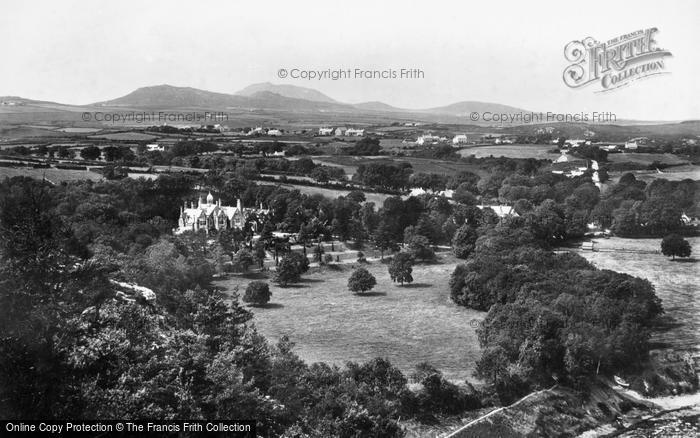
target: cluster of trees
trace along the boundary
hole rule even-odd
[[[365,137],[355,143],[352,147],[345,149],[345,153],[349,155],[366,156],[381,155],[380,139],[376,138],[369,137]]]
[[[387,163],[381,162],[376,163],[361,164],[353,176],[353,180],[367,186],[389,191],[396,190],[402,190],[408,187],[409,179],[412,172],[412,166],[406,162],[391,162]]]
[[[540,227],[549,227],[550,212],[536,212],[551,203],[546,201],[537,207],[535,216],[515,217],[502,220],[496,224],[478,223],[465,225],[455,236],[455,252],[468,258],[454,270],[450,280],[451,297],[457,304],[489,312],[478,332],[483,352],[477,364],[477,374],[491,383],[503,402],[510,402],[534,389],[546,387],[558,382],[582,388],[597,374],[611,375],[629,370],[647,359],[651,326],[663,309],[649,281],[610,271],[597,270],[583,258],[573,253],[553,253],[550,249],[549,233],[539,233]]]
[[[660,237],[672,233],[683,233],[690,231],[682,221],[682,215],[698,216],[700,192],[697,182],[689,179],[678,181],[670,181],[663,179],[657,179],[649,184],[636,179],[633,174],[629,173],[622,176],[617,184],[607,191],[595,208],[593,214],[593,218],[604,226],[610,227],[615,234],[621,236],[653,236]]]
[[[95,227],[99,216],[110,218],[109,204],[141,192],[146,186],[135,188],[123,181],[97,185],[75,184],[75,196],[84,197],[73,209],[70,186],[55,186],[22,177],[0,182],[0,305],[9,310],[0,325],[0,416],[11,419],[203,418],[256,418],[259,434],[267,436],[403,436],[399,418],[424,419],[480,406],[480,395],[454,387],[429,365],[418,368],[415,378],[421,389],[415,392],[408,389],[408,379],[385,359],[375,359],[364,364],[350,363],[342,368],[321,364],[307,365],[296,356],[288,339],[271,346],[256,332],[248,311],[212,286],[211,244],[203,234],[174,236],[163,234],[153,237],[153,242],[141,249],[116,245],[106,237],[124,232],[130,226],[119,222],[101,222],[102,232],[77,236],[75,230]],[[152,289],[156,299],[126,298],[112,280],[136,284]],[[259,304],[270,298],[267,284],[253,283],[243,299]],[[96,209],[86,206],[102,199],[102,205]],[[116,214],[134,214],[130,206]],[[153,196],[160,196],[166,187],[159,187]],[[294,263],[296,258],[290,254],[284,260]],[[135,210],[144,208],[135,198]]]

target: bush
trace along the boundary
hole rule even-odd
[[[671,256],[674,260],[676,256],[683,257],[689,257],[691,254],[691,247],[688,241],[684,239],[679,235],[675,234],[669,234],[663,238],[661,244],[661,248],[662,254],[667,256]]]
[[[348,281],[348,288],[352,291],[356,293],[363,293],[368,291],[372,289],[376,284],[376,279],[367,269],[363,268],[357,268],[351,275]]]
[[[404,283],[409,283],[413,282],[412,272],[413,258],[409,253],[402,252],[395,255],[389,265],[388,270],[392,281],[398,282],[403,286]]]
[[[270,291],[269,286],[266,282],[260,281],[252,281],[247,287],[244,295],[242,299],[244,302],[253,304],[254,305],[263,305],[269,302],[271,295]]]

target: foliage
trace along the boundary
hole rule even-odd
[[[255,305],[263,305],[268,303],[271,297],[271,293],[269,287],[267,283],[263,281],[252,281],[247,287],[244,295],[242,301],[247,303],[251,303]]]
[[[389,275],[393,282],[399,282],[403,287],[404,283],[413,283],[412,271],[413,261],[411,254],[404,252],[400,252],[394,256],[388,267]]]
[[[662,239],[661,246],[661,250],[663,255],[672,256],[674,260],[676,256],[681,257],[689,257],[691,254],[691,246],[689,242],[680,236],[676,234],[671,234],[666,236]]]
[[[348,280],[348,287],[352,292],[359,293],[364,293],[372,289],[376,284],[376,279],[367,269],[363,268],[359,268],[354,270]]]

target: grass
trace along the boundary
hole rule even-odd
[[[99,135],[90,136],[89,138],[94,139],[123,140],[134,141],[146,141],[156,139],[157,137],[153,135],[145,134],[137,132],[121,132],[117,133],[114,133]]]
[[[414,173],[422,172],[442,174],[450,176],[463,171],[469,171],[483,176],[487,173],[477,165],[447,160],[442,160],[412,157],[411,156],[391,157],[384,156],[380,157],[375,157],[333,156],[324,156],[321,160],[327,163],[331,163],[347,167],[351,167],[355,169],[362,164],[377,163],[381,162],[386,163],[391,163],[400,161],[410,163]],[[345,173],[349,173],[347,169]]]
[[[643,251],[660,251],[660,239],[628,239],[615,237],[608,239],[594,239],[597,252],[583,251],[579,253],[601,269],[608,269],[647,279],[655,286],[657,295],[661,298],[665,313],[664,317],[665,329],[654,333],[651,339],[661,346],[678,350],[687,350],[700,351],[700,300],[698,296],[700,280],[700,262],[689,261],[684,262],[674,261],[660,253],[656,254],[610,251],[616,249]],[[696,237],[688,239],[695,252],[700,250],[700,238]]]
[[[334,199],[340,196],[347,196],[350,192],[349,190],[333,189],[311,186],[277,183],[266,181],[256,181],[257,184],[266,185],[277,185],[291,190],[298,189],[301,193],[309,195],[319,194],[330,199]],[[387,194],[365,192],[366,201],[370,202],[374,202],[376,206],[381,207],[383,204],[384,200],[391,196]]]
[[[610,172],[611,180],[618,181],[621,176],[626,173],[633,173],[637,179],[650,183],[654,180],[662,178],[672,181],[679,181],[685,179],[689,179],[700,180],[700,166],[696,165],[688,164],[687,165],[677,166],[666,168],[661,170],[662,173],[659,173],[655,170],[641,170],[617,172]]]
[[[98,181],[104,178],[102,175],[91,171],[62,169],[48,168],[44,169],[38,168],[20,168],[0,167],[0,180],[6,177],[23,176],[39,179],[45,178],[51,182],[57,184],[63,181],[88,180]]]
[[[386,265],[376,261],[364,266],[377,278],[377,284],[372,294],[356,295],[348,290],[347,281],[352,271],[351,265],[343,265],[338,271],[325,269],[306,274],[300,284],[285,288],[270,284],[272,293],[271,305],[263,308],[251,308],[256,326],[272,342],[287,334],[296,345],[296,352],[307,362],[320,361],[342,365],[347,361],[365,361],[378,356],[386,357],[406,373],[412,372],[416,364],[426,361],[441,369],[448,378],[456,380],[474,379],[471,375],[480,353],[473,320],[480,321],[486,313],[457,306],[450,301],[448,283],[450,275],[458,261],[451,256],[445,256],[441,263],[414,266],[414,285],[401,287],[391,282]],[[230,293],[237,287],[241,295],[252,278],[233,277],[216,283]]]
[[[667,154],[656,154],[632,152],[624,152],[622,153],[616,153],[608,154],[608,160],[615,163],[626,162],[645,164],[650,164],[657,161],[663,164],[676,165],[688,163],[689,162],[675,155],[666,153]]]
[[[557,146],[554,145],[512,144],[510,145],[496,145],[469,147],[460,150],[459,153],[463,156],[475,155],[478,158],[493,156],[495,157],[522,158],[548,159],[553,160],[560,156],[560,154],[549,152]]]

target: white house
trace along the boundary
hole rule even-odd
[[[468,138],[466,134],[458,134],[453,137],[452,141],[453,145],[457,145],[466,144],[468,143]]]
[[[564,144],[569,146],[572,147],[577,147],[583,144],[587,144],[587,140],[581,139],[569,139],[565,141]]]
[[[155,151],[161,151],[161,152],[165,150],[164,146],[158,145],[160,144],[147,144],[146,146],[146,150],[150,152]]]
[[[421,145],[428,144],[433,144],[437,143],[441,140],[438,136],[428,135],[419,136],[415,143]]]
[[[318,133],[318,135],[323,136],[329,136],[333,134],[333,128],[319,128]]]
[[[639,145],[638,145],[637,141],[630,141],[625,143],[625,149],[630,150],[634,150],[638,149]]]
[[[363,136],[364,134],[364,129],[356,129],[350,128],[345,131],[345,135],[348,136]]]
[[[555,163],[559,163],[568,162],[569,160],[569,158],[566,152],[562,151],[561,155],[555,160]]]
[[[281,136],[282,134],[282,132],[278,129],[269,129],[267,133],[268,136]]]
[[[347,130],[347,128],[345,127],[337,127],[334,132],[335,136],[344,136]]]

